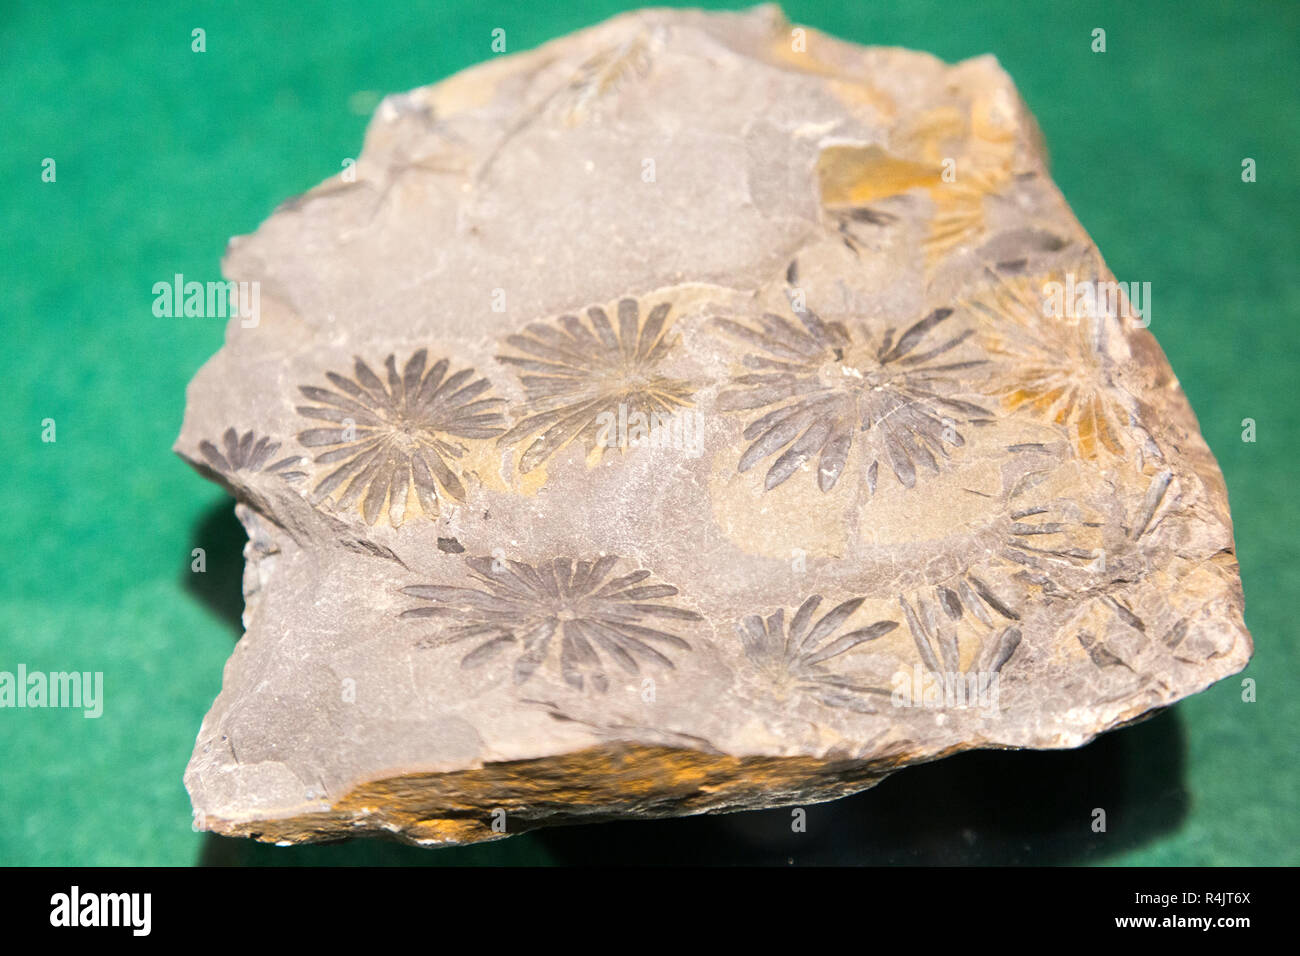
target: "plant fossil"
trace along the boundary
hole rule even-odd
[[[756,614],[747,617],[736,627],[746,656],[773,688],[783,695],[790,693],[805,695],[827,706],[870,711],[866,698],[873,694],[888,696],[888,691],[866,685],[835,672],[829,663],[861,644],[877,639],[899,626],[895,621],[881,620],[835,637],[837,632],[864,601],[863,597],[844,601],[814,621],[814,615],[822,601],[821,595],[813,595],[802,603],[787,626],[784,609],[779,609],[765,618]]]
[[[736,376],[718,398],[719,407],[727,411],[771,410],[749,423],[742,436],[750,444],[739,460],[740,473],[780,452],[766,474],[765,490],[785,482],[808,461],[817,460],[817,484],[823,492],[833,488],[844,471],[856,434],[870,432],[871,454],[865,477],[873,493],[876,487],[879,459],[883,456],[899,482],[909,489],[917,483],[918,467],[938,473],[941,461],[949,457],[946,446],[961,447],[965,441],[957,426],[960,421],[988,421],[988,410],[948,395],[956,373],[982,365],[986,360],[953,358],[952,354],[971,334],[970,329],[946,338],[937,337],[954,310],[940,307],[895,337],[892,328],[878,341],[852,333],[840,322],[826,322],[807,309],[792,311],[799,324],[775,313],[763,313],[752,326],[725,318],[717,320],[723,329],[756,349],[742,360],[749,372]]]
[[[329,449],[318,454],[314,462],[330,469],[312,493],[314,503],[331,497],[339,508],[359,507],[365,522],[372,525],[385,514],[396,528],[411,511],[412,500],[426,516],[437,517],[441,494],[461,501],[465,495],[464,483],[452,466],[468,449],[455,439],[487,439],[503,432],[502,398],[479,398],[490,389],[490,383],[467,367],[448,376],[449,362],[444,358],[426,369],[427,351],[421,348],[410,357],[399,374],[394,354],[385,359],[386,381],[358,358],[351,378],[330,371],[325,374],[335,389],[300,385],[300,392],[317,405],[298,407],[297,412],[308,418],[331,423],[329,427],[310,428],[297,436],[305,447]]]
[[[216,470],[227,475],[242,471],[252,473],[262,472],[276,474],[290,483],[305,478],[305,473],[297,469],[305,460],[299,456],[290,456],[271,462],[281,444],[265,436],[255,439],[255,433],[251,430],[244,432],[242,436],[232,426],[223,433],[221,450],[213,442],[206,440],[200,442],[199,449],[205,460]]]
[[[696,622],[703,619],[698,613],[661,602],[679,593],[672,585],[645,583],[652,573],[643,569],[610,578],[619,558],[607,555],[590,561],[559,557],[534,565],[484,556],[467,559],[473,585],[468,587],[426,584],[404,587],[401,592],[427,604],[403,611],[400,617],[443,621],[446,626],[420,645],[435,648],[470,641],[474,646],[460,661],[463,668],[479,667],[505,653],[513,659],[512,675],[515,685],[528,681],[558,646],[559,669],[564,682],[580,690],[587,681],[601,693],[608,688],[607,659],[629,674],[639,674],[641,662],[673,669],[674,665],[663,649],[690,650],[688,641],[663,628],[657,621]]]
[[[617,326],[602,307],[590,307],[585,321],[574,315],[562,315],[553,322],[533,322],[505,341],[520,354],[499,354],[498,359],[519,369],[527,398],[522,407],[523,417],[498,441],[507,446],[533,439],[519,458],[519,470],[527,474],[575,439],[592,444],[599,430],[598,419],[602,414],[618,415],[620,404],[647,415],[667,415],[691,402],[691,384],[661,375],[659,367],[677,340],[667,333],[671,303],[658,303],[642,318],[637,300],[623,297],[617,305]]]

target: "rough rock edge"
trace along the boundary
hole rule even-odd
[[[357,786],[326,809],[277,815],[253,814],[243,819],[206,817],[199,828],[222,835],[284,845],[338,841],[350,837],[383,837],[418,846],[457,846],[497,840],[545,827],[630,819],[652,819],[799,806],[828,802],[870,789],[897,771],[968,751],[1026,749],[994,745],[958,745],[937,752],[884,754],[868,760],[838,760],[809,757],[733,756],[682,748],[628,744],[607,744],[546,758],[488,763],[476,768],[448,773],[417,772],[383,777]],[[1084,739],[1036,749],[1075,749],[1110,731],[1145,721],[1166,710],[1166,706],[1133,706]]]

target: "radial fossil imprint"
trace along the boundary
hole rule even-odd
[[[784,482],[815,457],[819,489],[831,491],[843,473],[857,435],[864,432],[869,443],[865,479],[874,493],[882,455],[902,486],[914,488],[920,467],[938,474],[941,462],[949,457],[948,447],[961,447],[966,442],[957,426],[963,422],[988,420],[992,414],[983,407],[949,395],[957,374],[985,363],[983,358],[956,359],[951,354],[972,334],[969,329],[944,338],[941,329],[954,310],[940,307],[905,330],[895,341],[892,328],[878,341],[852,334],[842,322],[826,322],[808,309],[792,310],[797,322],[768,311],[756,320],[757,327],[726,318],[717,320],[724,330],[758,350],[743,357],[748,372],[731,379],[732,388],[719,394],[718,406],[727,412],[773,408],[747,425],[742,437],[751,443],[737,465],[742,473],[764,459],[781,452],[767,472],[764,485],[768,491]]]
[[[477,557],[467,560],[474,586],[415,585],[402,588],[404,594],[430,603],[403,611],[402,618],[432,618],[447,621],[446,627],[421,643],[430,648],[469,641],[475,645],[460,661],[463,668],[478,667],[506,652],[513,659],[512,680],[519,685],[531,678],[558,643],[560,673],[567,684],[581,690],[585,680],[602,692],[609,686],[605,659],[615,662],[625,673],[639,674],[641,661],[669,668],[675,666],[663,649],[690,650],[690,644],[677,634],[648,625],[656,619],[691,623],[702,619],[697,612],[660,602],[678,594],[676,586],[646,583],[652,572],[641,569],[610,579],[619,558],[607,555],[591,561],[560,557],[534,565],[491,557]]]
[[[330,498],[340,509],[358,506],[367,524],[374,524],[386,513],[394,527],[402,524],[412,499],[427,517],[438,516],[440,495],[463,500],[466,488],[452,464],[468,450],[457,439],[488,439],[504,431],[503,399],[479,397],[491,388],[487,378],[474,379],[474,370],[467,368],[448,375],[449,362],[445,357],[426,370],[427,352],[422,348],[412,355],[399,375],[394,354],[385,359],[386,381],[381,379],[358,357],[351,379],[331,371],[325,374],[335,389],[300,385],[300,392],[318,405],[298,407],[298,413],[308,418],[332,423],[331,427],[317,427],[301,432],[297,438],[304,447],[328,447],[314,461],[330,470],[312,491],[315,502]]]
[[[589,307],[586,321],[567,313],[553,322],[534,322],[506,341],[519,354],[503,354],[497,358],[521,371],[521,382],[527,393],[520,421],[498,440],[508,446],[533,438],[519,458],[519,471],[530,472],[574,440],[595,443],[601,414],[618,415],[620,405],[645,415],[667,415],[690,403],[691,384],[663,375],[658,369],[677,341],[668,331],[671,303],[658,303],[642,318],[638,301],[625,297],[618,302],[616,327],[602,307]]]

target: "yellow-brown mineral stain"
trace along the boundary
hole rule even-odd
[[[903,752],[885,754],[868,761],[810,757],[734,756],[658,746],[604,745],[546,758],[496,763],[452,773],[415,773],[361,783],[326,810],[247,822],[207,817],[207,827],[215,832],[249,837],[264,842],[311,842],[348,835],[362,829],[396,832],[408,841],[460,844],[503,838],[546,823],[592,821],[635,812],[645,804],[659,805],[665,793],[673,795],[678,812],[701,812],[743,804],[755,794],[789,793],[813,801],[832,799],[871,786],[907,759]],[[485,810],[486,806],[504,811],[504,816]]]
[[[545,465],[524,473],[517,469],[517,449],[505,449],[493,442],[474,444],[459,462],[467,475],[482,488],[503,493],[533,497],[545,485],[548,476]]]
[[[1043,276],[1006,278],[999,275],[962,304],[979,318],[984,346],[993,358],[994,382],[991,389],[1007,412],[1019,412],[1057,425],[1067,432],[1077,456],[1089,462],[1125,456],[1121,429],[1130,416],[1110,385],[1103,357],[1097,348],[1099,325],[1109,321],[1103,316],[1045,315],[1044,291],[1054,285],[1066,286],[1066,273],[1058,270]],[[1078,278],[1097,275],[1084,262],[1080,264]]]
[[[898,157],[877,146],[845,146],[830,146],[820,153],[817,169],[822,200],[825,205],[865,205],[880,199],[901,194],[918,187],[929,189],[939,184],[942,170],[939,166]]]
[[[926,241],[927,265],[932,266],[953,249],[976,238],[984,230],[984,197],[1001,191],[1012,179],[1016,151],[1015,110],[1005,101],[1005,92],[997,88],[974,93],[968,113],[953,107],[940,107],[923,113],[891,130],[887,149],[877,145],[838,145],[823,149],[817,165],[823,205],[832,210],[863,205],[918,189],[925,191],[935,207]]]

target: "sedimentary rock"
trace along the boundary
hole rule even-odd
[[[283,842],[387,831],[419,843],[471,842],[564,821],[732,810],[825,800],[869,786],[893,770],[968,748],[1070,748],[1242,669],[1250,654],[1223,480],[1152,332],[1150,289],[1119,286],[1049,177],[1036,125],[992,56],[949,65],[923,53],[859,47],[789,26],[770,6],[743,14],[638,12],[381,103],[356,167],[279,209],[254,235],[232,241],[224,268],[231,280],[258,284],[259,312],[231,319],[225,346],[193,380],[177,452],[232,492],[247,532],[244,628],[185,775],[200,827]]]

